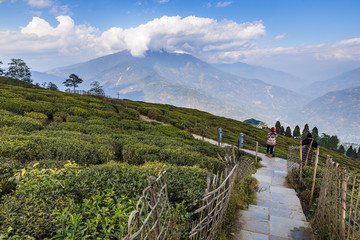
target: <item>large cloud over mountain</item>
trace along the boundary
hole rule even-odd
[[[265,25],[260,21],[240,23],[228,20],[219,21],[209,18],[191,16],[183,18],[179,16],[164,16],[132,28],[123,29],[119,27],[114,27],[102,32],[91,26],[77,25],[70,16],[57,16],[58,25],[53,27],[44,19],[36,17],[19,31],[0,31],[0,51],[4,62],[4,58],[31,56],[31,63],[37,64],[44,59],[57,59],[57,64],[69,64],[128,49],[135,56],[142,56],[146,50],[157,50],[164,49],[171,52],[186,52],[210,62],[232,62],[241,61],[256,62],[260,60],[265,61],[274,57],[283,59],[297,57],[320,59],[351,59],[360,60],[360,38],[346,40],[332,44],[323,44],[307,46],[280,48],[265,48],[258,45],[256,40],[266,37]],[[43,0],[34,2],[45,4],[51,1]]]

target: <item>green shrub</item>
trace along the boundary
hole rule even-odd
[[[63,122],[59,124],[58,123],[58,127],[62,130],[73,131],[81,132],[85,132],[85,125],[81,123],[75,122]]]
[[[23,115],[24,113],[25,112],[29,112],[33,110],[31,106],[31,102],[22,98],[6,98],[4,102],[1,103],[0,107],[3,109],[14,113]]]
[[[52,238],[71,238],[80,239],[86,236],[93,238],[122,238],[127,230],[126,226],[129,215],[136,205],[137,200],[142,194],[143,189],[147,186],[147,179],[149,175],[157,176],[158,172],[166,170],[169,198],[172,205],[182,204],[182,209],[190,211],[198,207],[206,186],[206,171],[195,168],[183,168],[154,163],[138,167],[125,164],[110,163],[105,165],[88,167],[81,169],[72,164],[62,169],[24,169],[15,176],[17,187],[13,194],[8,194],[0,204],[0,232],[9,236],[20,235],[29,235],[37,239]],[[6,233],[10,225],[12,228],[10,233]]]
[[[47,120],[47,116],[45,114],[37,112],[28,112],[24,113],[25,118],[26,117],[29,117],[35,119],[39,121],[43,124],[45,124]]]
[[[70,115],[74,115],[79,116],[86,118],[90,116],[91,115],[89,111],[86,109],[79,107],[74,107],[76,106],[72,107],[71,107],[66,110]]]
[[[0,136],[0,155],[5,157],[24,162],[29,162],[34,160],[49,159],[60,161],[73,160],[80,164],[99,164],[114,159],[114,150],[111,144],[95,144],[75,138],[63,138],[31,135],[29,136]]]

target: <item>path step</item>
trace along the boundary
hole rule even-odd
[[[257,179],[259,188],[256,194],[257,205],[250,205],[247,209],[238,212],[237,220],[232,230],[233,240],[278,240],[280,239],[309,240],[314,240],[311,227],[307,221],[302,209],[300,201],[294,189],[288,187],[286,183],[287,168],[285,160],[278,158],[269,158],[262,154],[257,154],[264,160],[261,162],[265,167],[258,169],[253,176]],[[247,152],[253,153],[251,150]]]

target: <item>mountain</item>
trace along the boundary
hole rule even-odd
[[[352,88],[360,86],[360,67],[353,70],[346,72],[335,77],[327,80],[315,82],[307,87],[302,89],[302,92],[308,96],[315,98],[323,95],[329,92],[341,90],[349,88]]]
[[[219,69],[232,74],[243,77],[248,78],[260,79],[269,84],[283,87],[291,90],[296,92],[300,92],[300,88],[303,87],[303,81],[299,78],[292,75],[284,72],[260,66],[251,65],[240,62],[229,64],[212,64]]]
[[[273,122],[278,119],[286,119],[289,109],[299,107],[301,100],[301,95],[286,89],[268,84],[260,80],[244,78],[222,71],[207,63],[187,54],[148,51],[144,57],[133,57],[127,50],[74,65],[55,69],[46,73],[55,75],[64,78],[73,72],[85,80],[84,86],[89,86],[90,82],[97,80],[103,85],[106,93],[113,97],[125,97],[135,100],[141,100],[159,103],[170,103],[175,105],[196,108],[219,115],[231,117],[242,120],[250,117],[255,117],[269,122]],[[217,109],[213,108],[217,104]]]
[[[336,134],[342,141],[360,142],[360,86],[354,88],[350,88],[338,91],[330,92],[312,101],[305,106],[301,112],[301,116],[297,116],[303,121],[308,123],[312,126],[317,126],[321,133],[324,132],[332,135]]]

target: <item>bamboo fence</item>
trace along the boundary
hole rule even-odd
[[[252,163],[248,161],[243,161],[239,163],[234,163],[233,168],[228,168],[231,162],[227,160],[227,169],[225,172],[224,181],[222,176],[217,175],[213,176],[209,171],[208,175],[207,188],[206,193],[203,198],[203,205],[198,209],[194,212],[200,214],[200,218],[198,222],[193,224],[189,237],[192,240],[210,240],[215,239],[218,230],[224,217],[227,210],[228,204],[232,191],[234,183],[237,179],[241,181],[248,176],[252,167]]]
[[[314,224],[324,228],[329,233],[337,239],[360,239],[360,228],[359,219],[360,209],[359,205],[360,195],[360,182],[357,177],[347,173],[345,168],[340,168],[338,163],[336,163],[329,157],[328,157],[323,177],[318,204],[318,208],[314,220]]]
[[[350,239],[360,239],[360,208],[359,204],[360,196],[360,181],[357,177],[347,172],[345,168],[341,167],[328,156],[326,160],[326,164],[323,168],[323,175],[321,179],[317,174],[317,167],[322,165],[318,163],[319,157],[319,147],[316,152],[316,156],[314,164],[314,171],[311,186],[306,186],[310,189],[309,206],[312,206],[313,202],[314,190],[316,182],[321,182],[320,192],[316,204],[317,204],[314,216],[311,220],[312,224],[320,233],[333,239],[345,240]],[[294,179],[292,174],[288,174],[288,180],[293,186],[302,181],[303,170],[303,164],[301,164],[302,154],[301,146],[290,146],[288,152],[288,157],[287,161],[288,173],[292,171],[299,171],[299,178]]]
[[[143,196],[139,199],[135,210],[131,214],[128,221],[128,235],[122,240],[130,240],[135,239],[139,240],[152,239],[166,239],[170,222],[170,215],[171,209],[169,204],[169,200],[167,190],[167,186],[165,176],[165,171],[161,173],[157,179],[152,176],[148,176],[148,186],[143,191]]]

